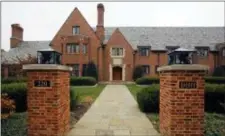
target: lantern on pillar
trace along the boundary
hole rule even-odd
[[[176,64],[192,64],[192,54],[194,51],[194,50],[182,48],[179,48],[173,51],[168,54],[169,60],[169,65]]]
[[[37,51],[37,60],[38,64],[61,64],[61,53],[58,52],[51,48],[47,48],[49,49],[44,49]]]

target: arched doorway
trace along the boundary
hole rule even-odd
[[[122,80],[122,68],[118,66],[114,67],[113,68],[113,80]]]

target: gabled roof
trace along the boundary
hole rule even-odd
[[[18,61],[17,57],[19,57],[21,59],[25,59],[27,58],[29,54],[33,57],[36,57],[37,55],[37,51],[42,49],[51,48],[49,47],[50,41],[24,41],[22,42],[18,45],[18,47],[10,49],[8,52],[3,52],[1,55],[1,64],[3,63],[7,64],[11,64],[18,63]]]
[[[225,28],[223,27],[105,27],[105,39],[104,43],[108,43],[107,42],[115,29],[118,28],[125,37],[134,49],[137,49],[137,46],[151,46],[151,50],[166,50],[167,45],[168,46],[177,46],[189,49],[194,49],[197,47],[209,47],[212,51],[216,50],[215,44],[223,42],[225,41]]]

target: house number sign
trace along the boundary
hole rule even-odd
[[[179,84],[179,88],[184,89],[193,89],[197,88],[197,84],[196,86],[197,83],[193,81],[180,81]]]
[[[34,82],[34,86],[37,87],[49,87],[52,85],[49,83],[52,83],[48,80],[35,80]]]

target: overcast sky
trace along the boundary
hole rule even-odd
[[[224,26],[225,22],[224,3],[222,2],[103,2],[105,9],[105,26]],[[91,26],[96,26],[97,20],[97,4],[100,2],[2,2],[1,42],[1,47],[6,50],[9,50],[10,46],[11,26],[12,23],[19,23],[24,29],[24,40],[30,41],[41,40],[51,40],[64,22],[75,7],[79,7],[78,8]]]

